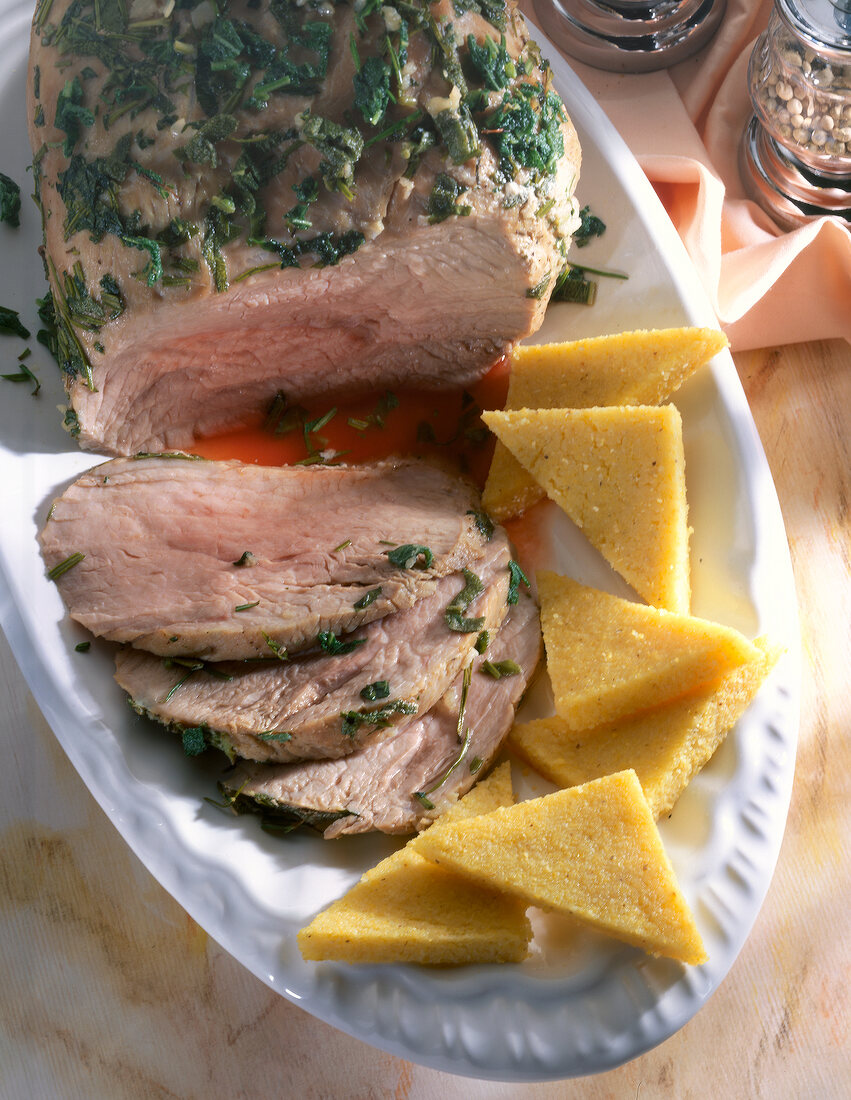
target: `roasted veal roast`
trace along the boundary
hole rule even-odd
[[[403,385],[438,387],[468,384],[514,343],[538,328],[575,224],[579,150],[574,131],[513,0],[218,0],[40,0],[34,18],[29,87],[29,116],[36,190],[44,214],[45,262],[52,295],[43,308],[68,390],[65,424],[82,446],[120,454],[188,447],[197,436],[257,421],[279,391],[290,400]]]

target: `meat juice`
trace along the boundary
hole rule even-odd
[[[503,408],[508,384],[508,359],[503,355],[480,381],[466,390],[439,391],[401,390],[337,402],[327,398],[309,405],[289,407],[282,401],[273,406],[264,424],[197,440],[191,450],[207,459],[232,459],[270,466],[325,461],[354,464],[376,461],[395,455],[442,459],[454,463],[481,488],[484,484],[493,452],[493,439],[477,415],[480,409]]]

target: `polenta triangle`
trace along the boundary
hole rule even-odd
[[[759,653],[752,643],[734,629],[691,616],[679,615],[631,602],[546,571],[538,571],[537,580],[543,634],[556,711],[569,728],[583,730],[661,706],[668,701],[686,695],[747,662],[758,661]]]
[[[360,881],[298,933],[298,944],[306,960],[335,960],[356,963],[408,962],[430,965],[456,965],[472,963],[518,961],[525,957],[532,932],[522,903],[488,888],[482,888],[425,859],[417,850],[420,840],[445,826],[514,802],[509,765],[505,764],[451,807],[426,832],[364,874]]]
[[[673,611],[688,612],[690,598],[688,532],[683,446],[680,415],[673,405],[585,409],[528,410],[482,413],[483,420],[609,562],[647,603]]]
[[[439,833],[422,835],[420,850],[440,867],[465,875],[481,886],[513,893],[523,903],[566,914],[650,952],[696,965],[707,959],[702,940],[681,892],[635,772],[626,771],[444,827]]]
[[[573,731],[558,717],[546,718],[515,726],[509,736],[509,746],[544,777],[565,788],[626,769],[635,770],[654,818],[669,813],[693,777],[709,760],[750,703],[780,654],[762,639],[756,639],[757,656],[709,685],[652,711],[587,730]]]
[[[512,351],[510,380],[505,408],[509,410],[549,408],[589,408],[594,406],[656,404],[666,401],[688,376],[728,345],[725,335],[715,329],[686,327],[652,331],[636,331],[563,343],[539,345],[521,345]],[[546,495],[503,444],[497,443],[483,496],[484,508],[499,521],[518,515]]]

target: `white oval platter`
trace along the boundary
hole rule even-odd
[[[27,682],[70,760],[120,833],[150,871],[208,933],[270,987],[318,1017],[379,1048],[443,1071],[496,1080],[533,1081],[589,1074],[616,1066],[667,1038],[696,1012],[727,974],[757,915],[778,854],[791,790],[798,720],[799,642],[791,566],[775,490],[732,360],[725,352],[675,397],[683,417],[693,546],[694,612],[733,625],[751,636],[764,632],[788,651],[733,734],[662,825],[663,837],[706,942],[710,962],[689,969],[592,935],[568,935],[555,921],[537,920],[535,952],[525,964],[440,970],[303,963],[295,945],[295,931],[396,845],[383,837],[327,842],[307,833],[271,839],[253,818],[234,819],[204,800],[215,791],[216,761],[185,759],[176,740],[132,714],[113,681],[109,647],[94,645],[84,659],[73,650],[85,633],[67,620],[55,587],[46,580],[35,540],[52,498],[98,457],[80,452],[61,428],[54,406],[63,402],[58,372],[33,337],[33,364],[43,391],[31,399],[28,387],[0,382],[0,620]],[[553,307],[538,339],[560,339],[641,328],[716,323],[681,243],[630,152],[565,62],[538,36],[582,141],[584,156],[579,196],[608,224],[607,233],[577,257],[585,263],[629,273],[628,281],[602,280],[595,307]],[[24,104],[31,5],[0,0],[5,43],[0,61],[0,168],[30,191]],[[17,309],[35,335],[34,299],[43,294],[37,211],[25,198],[21,229],[0,226],[0,304]],[[580,579],[606,584],[566,523],[557,529],[559,563]],[[24,344],[3,339],[7,371]]]

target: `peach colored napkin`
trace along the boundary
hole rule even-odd
[[[738,146],[751,109],[747,88],[747,63],[756,38],[767,25],[771,0],[728,0],[726,13],[714,38],[698,55],[667,70],[642,75],[622,75],[598,71],[569,58],[569,62],[622,134],[664,203],[702,279],[717,314],[735,350],[832,337],[851,339],[851,230],[841,217],[822,218],[790,232],[784,232],[755,204],[747,199],[738,173]],[[521,5],[534,21],[535,14],[528,0]]]

